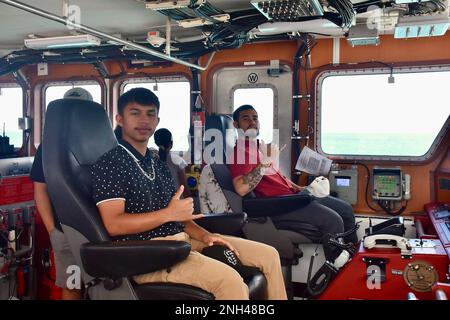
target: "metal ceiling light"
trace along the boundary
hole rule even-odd
[[[319,0],[272,0],[268,1],[262,0],[254,0],[250,3],[256,8],[265,16],[270,20],[275,21],[296,21],[300,18],[311,16],[323,16],[324,12],[321,4]]]
[[[146,6],[147,9],[156,10],[154,11],[167,10],[176,9],[190,7],[188,6],[192,4],[190,0],[176,0],[178,1],[170,0],[144,0],[146,1],[139,0],[139,2],[144,2]],[[196,2],[200,3],[198,4],[203,4],[205,0],[200,0]]]
[[[44,49],[67,48],[81,47],[92,46],[97,46],[101,44],[101,39],[93,36],[84,34],[84,35],[66,36],[43,38],[33,38],[24,40],[24,45],[31,49]]]
[[[450,26],[449,9],[449,0],[418,1],[396,0],[396,3],[402,3],[407,4],[408,11],[399,18],[395,27],[394,38],[409,38],[424,37],[441,36],[445,34]]]
[[[401,17],[398,22],[395,28],[394,38],[409,38],[424,37],[441,36],[445,34],[448,29],[450,25],[450,20],[447,12],[447,15],[440,15]]]
[[[210,25],[214,23],[210,21],[203,18],[193,18],[191,19],[179,20],[177,21],[178,25],[184,28],[188,28],[199,27],[205,25]],[[229,14],[222,14],[220,15],[215,15],[211,16],[211,18],[217,21],[222,22],[227,22],[231,19]]]

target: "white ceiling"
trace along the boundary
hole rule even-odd
[[[70,0],[69,3],[80,7],[81,11],[81,23],[111,34],[120,34],[127,37],[133,37],[137,36],[144,37],[147,31],[157,26],[161,26],[165,24],[165,16],[151,10],[145,9],[145,5],[135,0]],[[15,8],[0,2],[0,49],[12,47],[22,47],[24,38],[31,34],[36,34],[40,36],[53,36],[70,34],[69,30],[63,25]],[[62,0],[20,0],[24,3],[55,14],[61,16],[62,14]],[[226,11],[243,10],[241,9],[253,8],[249,0],[207,0],[213,5]],[[366,0],[353,0],[354,3],[362,2]],[[175,28],[174,33],[181,31]]]
[[[119,33],[125,36],[140,36],[144,37],[147,31],[153,27],[165,24],[165,16],[154,11],[145,9],[144,4],[134,0],[72,0],[68,3],[80,6],[81,12],[81,23],[111,34]],[[29,34],[35,34],[45,36],[52,36],[70,34],[70,31],[63,25],[32,14],[10,6],[0,2],[0,48],[22,46],[23,40]],[[55,14],[61,16],[62,14],[62,0],[22,0],[21,2]],[[249,0],[211,0],[210,3],[225,10],[251,8]]]
[[[81,10],[81,23],[109,34],[119,34],[123,37],[133,40],[145,38],[147,31],[164,28],[166,17],[158,12],[146,9],[144,3],[134,0],[69,0],[69,4],[78,6]],[[61,24],[32,14],[10,6],[0,2],[0,57],[14,50],[23,48],[23,40],[31,34],[39,36],[55,36],[68,35],[72,32]],[[333,36],[342,35],[342,30],[327,20],[315,20],[301,23],[301,27],[297,29],[303,32],[311,32],[327,34]],[[62,16],[62,0],[18,0],[23,3]],[[228,12],[238,10],[253,8],[249,0],[207,0],[214,6]],[[173,37],[194,35],[198,31],[182,29],[173,23]],[[366,1],[367,0],[352,0],[353,4]]]

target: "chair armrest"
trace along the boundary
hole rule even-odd
[[[226,235],[235,235],[240,232],[244,224],[247,219],[246,213],[221,213],[217,214],[207,214],[202,218],[194,221],[199,225],[209,231],[214,233],[218,233]]]
[[[105,277],[114,279],[148,273],[169,267],[185,259],[190,254],[191,246],[187,242],[181,241],[159,240],[153,240],[151,241],[121,241],[123,242],[112,241],[97,243],[88,243],[81,246],[80,253],[84,269],[89,275],[99,278]]]
[[[282,214],[287,213],[300,208],[307,205],[314,199],[312,195],[306,194],[294,194],[296,195],[280,196],[276,197],[260,198],[244,198],[242,203],[243,211],[247,213],[250,218],[268,216],[274,216]]]

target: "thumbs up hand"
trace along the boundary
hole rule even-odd
[[[180,199],[182,194],[184,190],[183,184],[177,191],[169,203],[167,209],[171,217],[170,221],[176,221],[180,222],[193,220],[204,217],[202,214],[197,215],[193,215],[194,207],[193,202],[193,198],[190,197],[185,199]]]
[[[172,200],[180,200],[182,193],[183,195],[184,190],[184,186],[182,185],[181,185],[172,198]]]

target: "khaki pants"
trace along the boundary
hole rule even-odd
[[[153,282],[163,282],[180,283],[195,286],[213,294],[217,300],[249,300],[249,295],[248,288],[241,277],[236,270],[221,262],[205,256],[198,252],[202,250],[206,245],[201,242],[191,238],[188,234],[182,232],[171,236],[154,238],[153,240],[177,240],[187,242],[191,244],[192,249],[189,255],[186,259],[170,268],[170,270],[162,270],[146,274],[135,276],[134,280],[139,284]],[[273,247],[260,243],[240,238],[228,236],[222,236],[235,247],[239,254],[239,257],[243,265],[258,267],[264,274],[268,282],[267,289],[267,296],[269,300],[283,300],[287,299],[281,268],[279,254]]]

